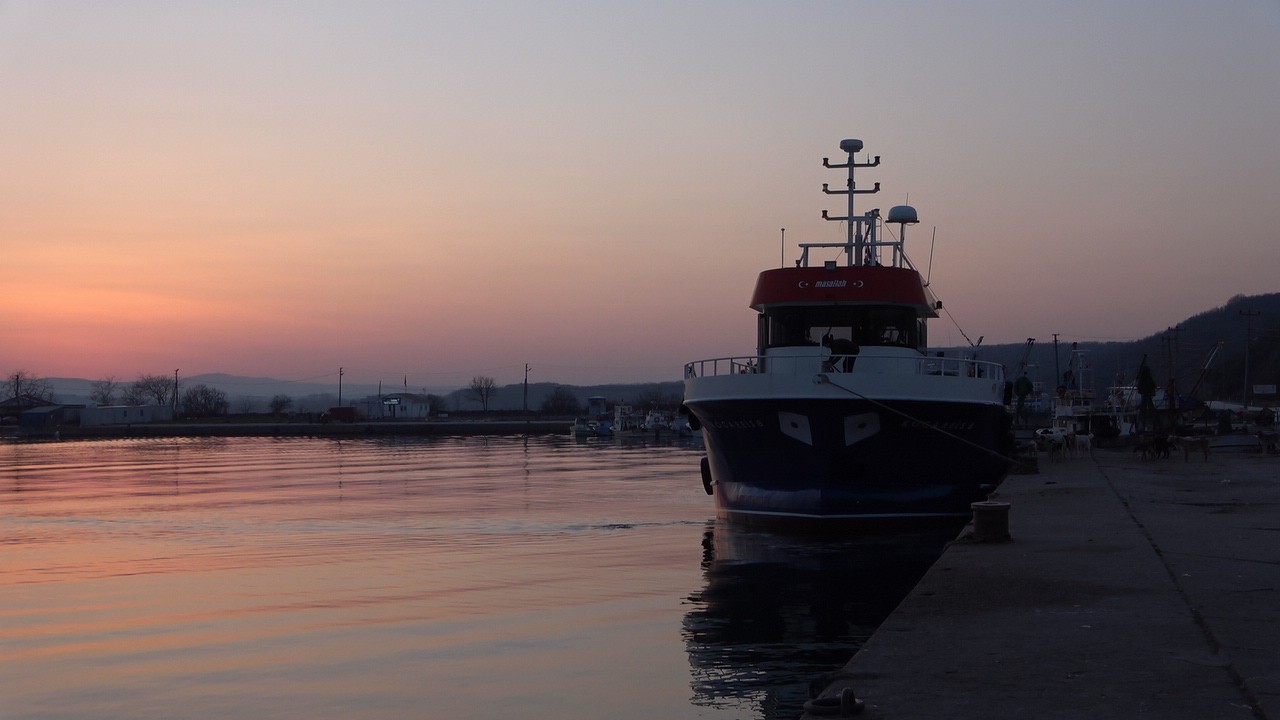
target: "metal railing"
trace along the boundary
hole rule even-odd
[[[967,378],[989,381],[1004,381],[1005,366],[994,362],[960,358],[928,356],[910,357],[843,355],[819,356],[810,354],[794,355],[771,354],[767,356],[736,356],[706,359],[689,362],[684,367],[684,379],[725,376],[729,375],[830,373],[841,374],[876,373]]]

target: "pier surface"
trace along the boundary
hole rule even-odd
[[[962,534],[822,694],[833,697],[848,685],[866,705],[859,718],[890,720],[936,718],[1107,720],[1123,718],[1280,720],[1280,456],[1238,452],[1142,462],[1135,453],[1096,449],[1093,457],[1041,462],[1039,474],[1011,475],[993,499],[1010,503],[1008,542],[976,542]]]

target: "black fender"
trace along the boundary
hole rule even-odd
[[[697,432],[701,430],[701,423],[697,416],[691,412],[687,405],[681,404],[678,410],[678,413],[687,417],[689,426],[692,432]]]
[[[710,469],[709,459],[705,455],[700,462],[700,470],[704,489],[707,495],[713,495],[713,482]]]

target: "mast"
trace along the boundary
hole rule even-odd
[[[845,139],[840,142],[839,148],[848,154],[848,162],[839,164],[831,164],[828,158],[823,157],[823,166],[830,169],[848,168],[848,176],[845,190],[830,190],[827,183],[822,184],[823,193],[834,195],[841,194],[847,195],[847,215],[842,217],[831,217],[825,209],[821,216],[828,221],[847,221],[847,253],[849,266],[862,266],[867,260],[865,251],[867,236],[864,232],[863,224],[868,224],[868,231],[875,230],[870,215],[860,217],[855,214],[855,195],[880,192],[880,185],[877,181],[872,189],[857,190],[855,180],[855,167],[877,167],[880,162],[880,156],[875,156],[873,160],[861,163],[856,162],[855,154],[863,149],[863,141],[856,139]]]

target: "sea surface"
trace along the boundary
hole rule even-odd
[[[555,719],[798,718],[812,678],[840,668],[938,555],[945,537],[804,540],[720,523],[699,478],[700,443],[533,436],[406,439],[222,438],[0,443],[0,718],[217,718],[490,718]]]

